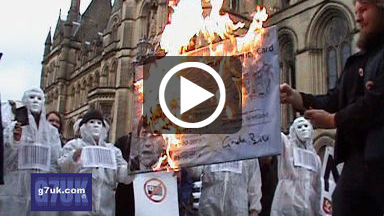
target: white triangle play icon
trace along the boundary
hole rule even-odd
[[[182,114],[187,111],[200,104],[215,95],[192,82],[181,76],[180,85],[180,114]]]

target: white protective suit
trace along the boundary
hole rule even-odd
[[[261,175],[258,161],[256,158],[251,160],[238,161],[219,164],[207,165],[202,168],[202,190],[199,205],[199,215],[210,216],[248,216],[250,211],[254,210],[259,214],[261,211],[261,203],[260,201],[262,196],[261,189]]]
[[[58,161],[59,164],[63,172],[74,173],[92,173],[92,212],[64,212],[64,215],[74,215],[111,216],[115,216],[115,192],[118,182],[127,184],[132,183],[133,177],[129,176],[127,166],[127,162],[123,159],[121,151],[112,144],[104,142],[107,135],[108,126],[103,126],[100,135],[98,144],[92,136],[92,133],[85,123],[80,129],[81,138],[75,139],[68,142],[63,149],[63,154]],[[96,145],[114,150],[117,165],[117,169],[113,169],[98,167],[97,168],[83,167],[82,164],[81,157],[79,162],[75,162],[73,159],[73,155],[76,150],[88,146],[94,146]]]
[[[59,171],[58,169],[57,160],[60,154],[61,148],[60,138],[57,129],[50,125],[46,118],[46,114],[44,106],[44,94],[42,90],[38,88],[34,88],[25,92],[22,101],[24,105],[28,108],[28,117],[29,125],[22,126],[22,133],[20,141],[15,141],[13,135],[13,131],[15,127],[16,121],[13,121],[14,117],[9,104],[3,107],[3,117],[2,122],[5,127],[4,132],[4,159],[5,177],[4,175],[5,184],[1,187],[0,194],[0,216],[47,215],[57,215],[57,212],[30,212],[30,179],[31,173],[43,173],[50,172],[54,173]],[[39,144],[50,147],[50,166],[49,170],[31,169],[18,169],[18,153],[21,146],[27,144],[34,145]],[[37,127],[35,120],[28,105],[28,98],[31,93],[41,95],[42,100],[41,102],[39,127]]]
[[[283,150],[278,159],[278,176],[279,180],[275,192],[271,210],[271,216],[308,216],[319,215],[321,187],[321,162],[319,157],[313,147],[313,130],[312,126],[307,120],[302,117],[298,117],[290,128],[289,140],[284,134],[281,134],[282,138]],[[305,149],[304,155],[297,152]]]

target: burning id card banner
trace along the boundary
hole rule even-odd
[[[138,125],[137,136],[133,141],[131,147],[131,169],[138,172],[143,171],[163,170],[248,159],[277,154],[281,151],[280,131],[279,66],[277,27],[270,27],[256,32],[251,41],[249,34],[242,37],[237,37],[233,40],[227,40],[186,53],[182,57],[162,58],[142,67],[142,80],[139,86],[143,85],[143,89],[139,88],[143,92],[136,102],[141,100],[144,105],[138,104],[134,107],[141,108],[140,112],[135,112],[137,120],[141,112],[144,117]],[[167,72],[172,71],[176,62],[183,58],[183,65],[187,60],[207,64],[220,75],[225,87],[225,102],[220,114],[210,125],[199,128],[189,128],[178,125],[164,111],[160,104],[158,86],[162,85],[163,78],[167,76]],[[202,121],[216,111],[223,93],[210,75],[194,68],[180,71],[171,79],[165,88],[165,102],[172,116],[184,121]],[[199,87],[214,95],[183,113],[183,100],[189,102],[200,96]],[[188,88],[196,88],[196,94],[183,95],[183,78],[197,85],[189,85]]]

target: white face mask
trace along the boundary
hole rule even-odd
[[[86,126],[91,134],[90,135],[96,140],[98,140],[100,138],[101,132],[103,125],[102,126],[102,121],[97,119],[90,119],[86,124]]]
[[[306,120],[301,120],[296,124],[295,128],[296,134],[298,139],[303,142],[311,139],[312,137],[313,128],[312,127],[310,123]]]
[[[27,99],[26,106],[31,112],[32,113],[36,114],[40,114],[42,110],[43,102],[43,95],[37,92],[32,92],[28,95]]]

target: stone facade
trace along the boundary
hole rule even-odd
[[[110,142],[132,130],[133,96],[133,87],[135,68],[134,62],[138,59],[138,42],[145,37],[156,49],[163,28],[167,20],[169,10],[167,0],[115,0],[113,5],[107,0],[92,1],[87,10],[80,16],[79,10],[80,0],[71,0],[71,6],[66,21],[59,18],[52,39],[50,31],[45,42],[45,50],[42,64],[41,85],[47,96],[47,111],[56,110],[64,114],[64,136],[71,138],[74,134],[72,127],[77,118],[91,108],[101,109],[109,118],[111,125]],[[268,1],[258,0],[225,0],[223,9],[232,14],[235,19],[240,19],[249,23],[249,19],[257,4],[264,5],[271,16],[265,26],[277,25],[279,30],[281,77],[281,82],[287,82],[301,91],[316,93],[323,93],[336,84],[336,79],[340,74],[346,58],[358,49],[354,46],[358,30],[354,22],[352,0],[272,0]],[[329,145],[333,143],[334,131],[317,131],[316,135],[317,149],[324,145]],[[291,109],[283,105],[282,110],[282,130],[287,131],[289,124],[297,114]]]

